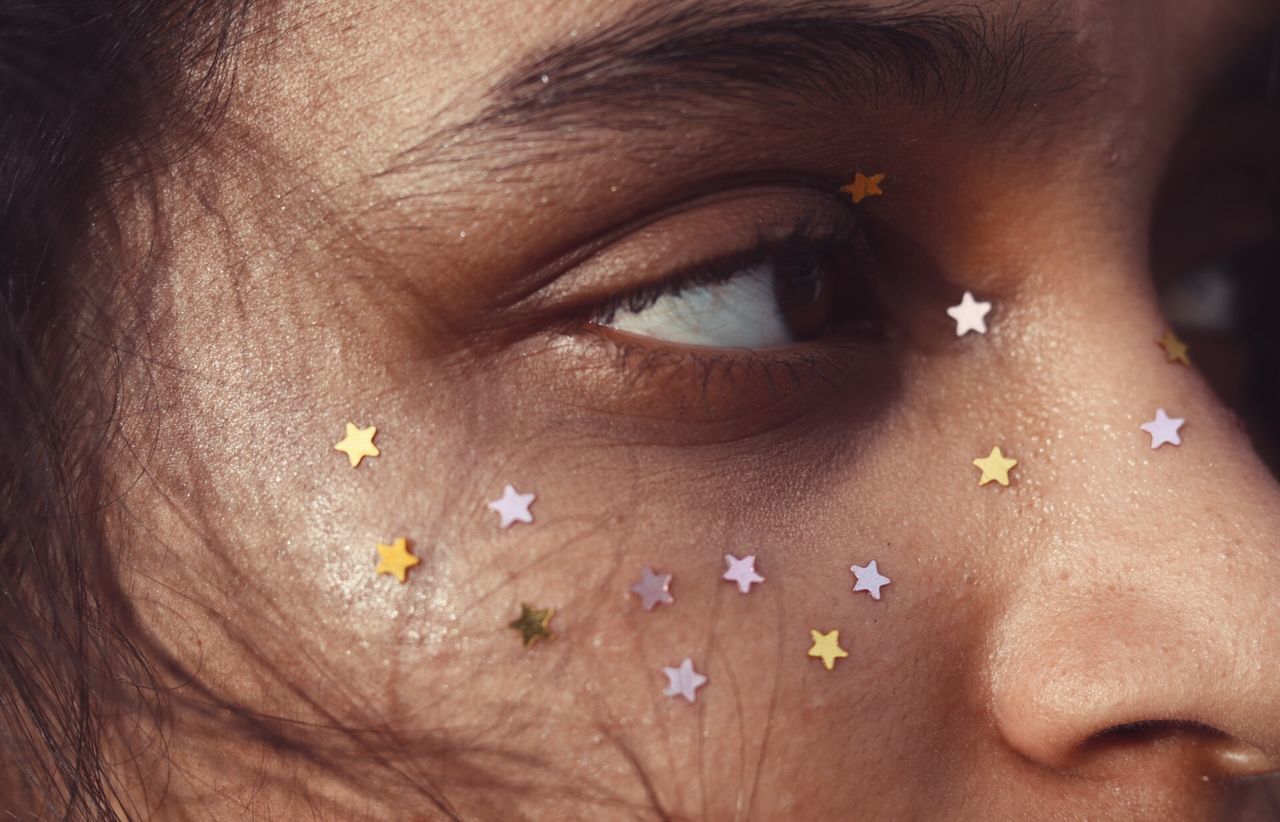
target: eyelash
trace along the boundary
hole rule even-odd
[[[604,325],[613,321],[620,311],[637,313],[651,306],[664,296],[674,296],[694,287],[729,282],[752,266],[800,250],[825,252],[841,247],[852,250],[859,259],[866,259],[866,251],[860,224],[855,213],[843,207],[834,219],[830,214],[820,215],[815,212],[802,216],[784,237],[768,237],[761,233],[752,247],[729,256],[702,263],[672,275],[660,282],[643,286],[609,299],[593,308],[587,318],[590,325]]]
[[[566,315],[558,333],[574,341],[573,367],[567,372],[585,386],[583,396],[596,398],[600,410],[612,412],[654,439],[679,441],[692,424],[702,438],[713,434],[727,442],[779,427],[842,397],[850,400],[839,413],[864,413],[892,394],[897,349],[893,339],[846,332],[853,327],[842,323],[804,344],[760,350],[706,348],[671,343],[616,331],[607,324],[620,312],[649,306],[659,299],[702,285],[726,281],[760,263],[785,260],[790,252],[845,261],[833,269],[833,281],[847,283],[850,295],[866,289],[878,292],[889,284],[880,275],[861,217],[843,199],[815,200],[791,210],[786,219],[756,224],[754,240],[733,254],[710,255],[697,265],[672,266],[667,276],[588,303]],[[856,401],[850,393],[854,385],[860,386]]]

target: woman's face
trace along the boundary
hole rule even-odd
[[[405,817],[432,813],[434,795],[461,817],[789,819],[1201,819],[1226,808],[1229,781],[1280,767],[1280,487],[1218,392],[1209,341],[1190,352],[1198,370],[1171,363],[1155,343],[1170,326],[1158,299],[1174,279],[1278,231],[1266,203],[1265,60],[1254,97],[1218,92],[1280,16],[1268,0],[995,0],[981,4],[720,0],[564,0],[536,3],[368,1],[289,5],[255,18],[224,127],[161,184],[167,243],[147,309],[150,347],[136,368],[120,452],[122,563],[144,625],[195,677],[175,685],[175,702],[226,696],[246,715],[284,718],[277,738],[250,733],[228,713],[178,709],[166,753],[169,803],[257,813]],[[488,506],[508,484],[535,494],[534,522],[504,529]],[[349,423],[377,426],[380,455],[354,468],[333,448]],[[947,312],[967,291],[992,304],[988,333],[959,337]],[[524,604],[553,609],[553,639],[527,649],[509,626]],[[403,583],[376,573],[377,547],[402,536],[421,561]],[[688,659],[708,680],[693,703],[664,696],[664,670]],[[647,611],[629,590],[647,566],[671,577],[672,602]],[[981,485],[974,461],[997,447],[1017,462],[1009,486]],[[1141,428],[1160,408],[1185,421],[1181,445],[1158,448]],[[754,556],[762,581],[745,595],[724,579],[725,555]],[[830,670],[810,655],[811,631],[836,631],[847,655]],[[885,174],[882,197],[840,193],[856,172]],[[873,562],[891,582],[876,601],[849,570]]]

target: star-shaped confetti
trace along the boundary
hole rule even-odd
[[[525,648],[530,648],[540,639],[553,640],[555,635],[549,630],[549,624],[555,613],[554,608],[540,609],[528,604],[521,604],[521,616],[509,624],[510,628],[514,629],[520,633]]]
[[[854,204],[858,204],[869,197],[881,196],[883,192],[880,186],[886,178],[886,174],[876,174],[869,177],[859,171],[852,182],[840,189],[841,193],[846,193],[850,195]]]
[[[513,485],[507,484],[504,489],[503,496],[499,499],[488,503],[488,508],[500,514],[500,527],[505,529],[518,522],[528,524],[533,523],[534,519],[529,509],[536,497],[534,493],[520,494]]]
[[[971,292],[966,291],[960,304],[947,309],[947,314],[956,321],[957,325],[956,337],[962,337],[971,332],[986,334],[988,330],[986,322],[986,317],[992,309],[992,304],[988,302],[978,302]]]
[[[992,482],[997,482],[1001,485],[1007,487],[1010,483],[1009,472],[1018,465],[1018,461],[1006,458],[1000,449],[997,445],[988,457],[973,460],[973,465],[981,469],[982,474],[978,485],[984,486]]]
[[[1179,339],[1173,331],[1167,331],[1157,344],[1164,349],[1169,363],[1180,363],[1185,366],[1190,367],[1188,346]]]
[[[678,668],[664,667],[663,672],[668,679],[668,685],[663,693],[668,697],[682,697],[690,703],[696,702],[696,690],[707,683],[707,677],[695,671],[691,659],[685,658]]]
[[[418,565],[421,560],[409,551],[406,538],[398,538],[390,545],[377,544],[377,549],[379,556],[379,561],[375,571],[377,575],[388,575],[393,576],[402,584],[406,582],[408,569]]]
[[[741,559],[727,553],[724,557],[729,569],[723,575],[721,579],[737,583],[740,593],[746,594],[750,592],[752,584],[764,582],[764,578],[757,573],[754,566],[755,562],[755,556],[751,555]]]
[[[1142,430],[1151,435],[1152,441],[1151,449],[1159,449],[1163,444],[1181,445],[1180,430],[1185,423],[1185,419],[1170,418],[1162,407],[1157,412],[1155,419],[1140,426]]]
[[[644,610],[652,610],[658,603],[669,604],[674,601],[669,592],[669,588],[672,578],[671,574],[657,575],[650,567],[646,566],[641,569],[642,579],[631,586],[629,590],[641,597]]]
[[[866,566],[851,565],[851,572],[857,577],[853,592],[867,591],[873,599],[879,601],[881,597],[881,588],[892,581],[878,572],[877,563],[874,559]]]
[[[824,634],[816,630],[811,630],[812,646],[808,652],[808,656],[821,659],[825,668],[829,671],[833,669],[837,659],[847,658],[850,654],[839,646],[839,629]]]
[[[334,445],[334,449],[346,454],[352,468],[358,467],[365,457],[376,457],[380,456],[380,451],[373,442],[378,430],[375,426],[363,429],[351,423],[346,423],[346,437]]]

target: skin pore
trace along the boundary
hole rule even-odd
[[[1205,819],[1239,810],[1232,780],[1280,769],[1280,486],[1202,376],[1167,364],[1153,342],[1165,331],[1149,262],[1152,215],[1178,145],[1215,82],[1280,16],[1267,0],[995,1],[980,4],[563,0],[531,4],[336,0],[263,6],[250,20],[225,121],[156,184],[163,221],[130,239],[157,251],[111,464],[121,499],[111,513],[121,574],[145,632],[177,661],[162,728],[130,718],[109,743],[134,812],[146,816],[325,818]],[[600,328],[619,300],[670,279],[798,237],[858,246],[846,276],[872,285],[847,301],[848,329],[779,350],[702,349]],[[500,531],[485,505],[509,482],[538,494],[535,525]],[[988,337],[957,339],[944,311],[969,289],[996,304]],[[507,626],[524,602],[556,609],[555,640],[526,651]],[[331,448],[347,422],[378,426],[381,455],[353,471]],[[674,574],[674,603],[646,614],[626,592],[644,564]],[[403,536],[423,560],[403,586],[373,573],[376,545]],[[662,670],[689,656],[710,679],[694,705],[661,697]],[[978,488],[972,461],[997,445],[1020,462],[1012,488]],[[1188,420],[1183,447],[1152,451],[1139,427],[1160,406]],[[755,554],[766,581],[747,597],[719,579],[725,553]],[[839,629],[849,656],[830,673],[805,656],[810,629]],[[893,581],[882,602],[851,595],[849,565],[874,560]],[[886,195],[851,208],[836,192],[858,170],[887,173]]]

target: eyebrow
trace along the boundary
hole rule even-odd
[[[475,124],[541,132],[577,125],[643,130],[663,108],[680,112],[697,103],[762,105],[869,104],[890,100],[949,116],[970,116],[983,120],[1031,108],[1076,106],[1089,94],[1097,74],[1071,47],[1073,35],[1052,6],[1031,14],[1019,8],[998,17],[968,3],[927,11],[919,2],[882,5],[834,0],[650,0],[628,10],[613,21],[548,46],[529,57],[491,89],[489,108]]]

